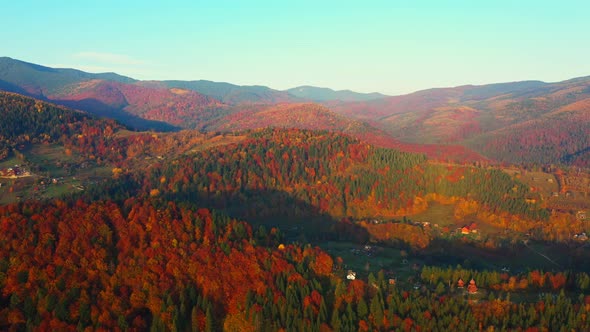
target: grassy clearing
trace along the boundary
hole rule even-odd
[[[215,147],[232,144],[241,142],[248,137],[246,136],[222,135],[218,135],[211,138],[207,138],[203,140],[201,144],[193,148],[190,152],[195,153],[201,151],[207,150]]]
[[[509,168],[503,168],[502,170],[506,173],[512,176],[518,180],[526,184],[531,187],[535,187],[544,197],[550,197],[552,192],[558,192],[559,188],[557,180],[553,174],[542,172],[530,172],[532,171],[523,172],[522,170]]]
[[[22,164],[22,161],[13,156],[9,157],[0,161],[0,169],[13,167],[13,166]]]
[[[387,277],[395,277],[400,282],[409,282],[408,279],[413,279],[419,270],[414,269],[415,264],[422,265],[421,261],[407,255],[404,250],[394,248],[375,245],[370,244],[370,249],[366,250],[364,245],[359,245],[351,242],[330,241],[316,244],[335,258],[340,256],[343,260],[344,267],[343,276],[349,268],[357,273],[357,278],[361,278],[366,279],[371,272],[376,276],[381,269],[385,272]]]
[[[73,153],[70,155],[66,155],[64,147],[57,145],[36,145],[24,153],[27,161],[32,165],[38,166],[40,170],[39,175],[50,177],[63,177],[69,175],[64,165],[69,164],[74,164],[79,157],[77,154]]]
[[[429,206],[426,211],[415,215],[406,216],[413,221],[422,222],[429,222],[432,224],[437,224],[441,227],[449,226],[450,227],[459,227],[457,222],[454,218],[454,205],[444,205],[439,203],[433,202],[429,202]]]

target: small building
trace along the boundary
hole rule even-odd
[[[355,280],[356,278],[356,272],[355,272],[351,270],[349,270],[347,274],[347,277],[345,277],[349,280]]]
[[[474,279],[471,279],[467,288],[468,293],[473,294],[477,292],[477,288],[476,283]]]
[[[580,210],[581,211],[577,211],[576,216],[577,219],[581,220],[585,220],[587,216],[586,213],[586,211]]]
[[[477,233],[477,225],[476,223],[472,223],[468,225],[465,225],[461,228],[460,229],[461,234],[465,234],[464,235],[472,233]]]
[[[395,285],[396,283],[396,279],[394,278],[390,278],[388,281],[389,285]]]
[[[557,192],[552,192],[552,196],[555,197],[559,197],[559,193]]]
[[[461,277],[460,279],[459,277],[459,280],[457,282],[457,287],[460,288],[464,288],[465,283],[464,282]]]

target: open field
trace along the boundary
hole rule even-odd
[[[448,205],[433,202],[429,202],[429,206],[425,211],[415,215],[413,215],[407,217],[413,221],[424,223],[422,222],[429,222],[434,225],[437,224],[441,227],[448,227],[452,229],[456,227],[461,227],[462,225],[454,220],[453,213],[454,215],[454,206],[450,204]]]
[[[344,278],[347,270],[351,270],[357,273],[357,278],[366,279],[371,272],[376,276],[381,269],[386,273],[386,278],[395,278],[398,283],[411,282],[414,278],[419,270],[416,268],[422,265],[421,260],[408,256],[406,251],[394,248],[370,244],[368,246],[356,244],[350,242],[332,241],[319,243],[318,245],[333,257],[341,257],[344,263],[342,272]]]
[[[62,146],[52,144],[50,145],[36,145],[24,151],[24,161],[13,157],[0,162],[0,168],[4,168],[21,165],[32,173],[30,177],[11,179],[0,179],[0,204],[7,204],[26,199],[46,199],[58,197],[73,192],[84,190],[85,186],[109,177],[112,175],[110,166],[99,166],[87,161],[81,161],[80,156],[74,153],[68,155]]]
[[[502,170],[515,178],[531,187],[533,187],[546,198],[551,196],[551,193],[559,191],[559,187],[558,182],[554,175],[549,173],[541,172],[524,171],[520,169],[510,168],[503,168]]]

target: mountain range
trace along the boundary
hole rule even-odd
[[[262,86],[245,86],[201,80],[195,81],[141,81],[113,73],[92,74],[73,69],[55,69],[4,57],[0,61],[0,90],[18,93],[117,120],[133,128],[158,130],[197,129],[207,131],[230,131],[268,127],[283,127],[330,130],[347,134],[377,145],[401,148],[406,151],[425,152],[440,159],[485,159],[513,163],[562,163],[586,166],[590,164],[590,76],[553,83],[531,81],[431,89],[400,96],[388,96],[377,93],[365,94],[346,90],[342,91],[306,86],[281,91]]]
[[[590,285],[587,217],[590,169],[563,165],[589,166],[589,79],[582,78],[556,83],[534,81],[426,90],[403,96],[378,96],[311,88],[297,92],[206,81],[140,81],[112,73],[92,74],[70,69],[55,69],[0,57],[0,133],[0,330],[275,331],[365,331],[415,330],[434,331],[519,330],[590,330],[587,315]],[[504,166],[500,162],[529,163]]]

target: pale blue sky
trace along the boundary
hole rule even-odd
[[[80,1],[19,0],[2,2],[0,9],[0,55],[50,66],[71,67],[93,72],[112,71],[140,79],[204,79],[242,84],[258,84],[283,89],[305,84],[341,89],[399,94],[427,88],[533,79],[556,81],[590,74],[590,5],[588,1],[499,0],[495,1],[324,1],[318,0],[276,1],[124,1],[120,0]]]

